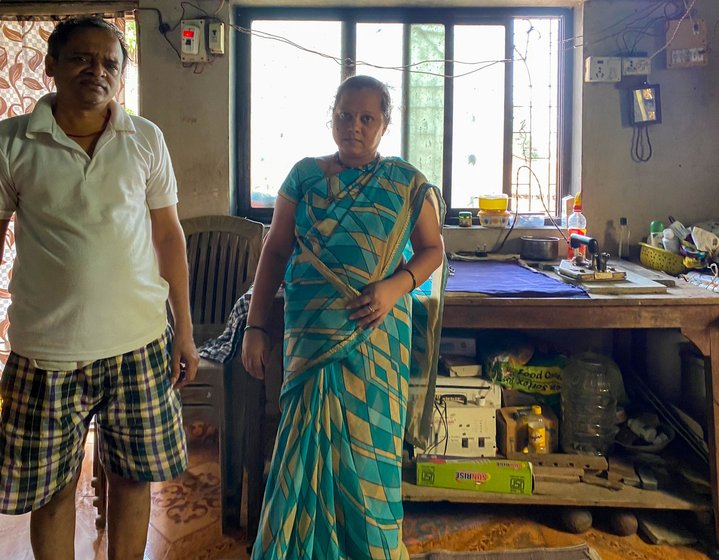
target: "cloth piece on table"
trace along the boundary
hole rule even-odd
[[[249,307],[249,301],[245,293],[236,301],[230,314],[227,319],[225,329],[219,337],[205,341],[198,349],[199,355],[204,358],[221,363],[226,363],[234,358],[242,341],[244,329],[246,324]]]
[[[514,262],[505,262],[488,260],[472,262],[453,261],[449,263],[454,272],[449,277],[447,282],[446,291],[480,293],[497,297],[589,297],[586,291],[580,287],[563,282]]]

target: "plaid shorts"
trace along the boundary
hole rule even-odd
[[[36,368],[34,361],[11,353],[0,381],[0,395],[2,402],[0,413],[0,513],[20,514],[42,507],[78,473],[84,456],[84,443],[91,420],[95,414],[101,462],[112,473],[137,481],[159,481],[174,478],[187,467],[187,449],[182,420],[179,392],[172,387],[170,376],[170,330],[141,349],[111,358],[98,360],[70,371],[54,371]]]

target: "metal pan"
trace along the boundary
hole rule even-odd
[[[535,236],[521,236],[521,246],[520,255],[522,259],[529,260],[555,260],[558,258],[559,238],[555,237]]]

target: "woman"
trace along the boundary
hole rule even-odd
[[[344,81],[337,90],[333,110],[333,137],[339,151],[330,156],[303,159],[295,165],[282,186],[258,266],[243,340],[242,361],[249,374],[262,379],[269,356],[269,340],[265,327],[271,302],[284,276],[285,298],[284,381],[280,399],[282,414],[253,555],[254,559],[307,558],[330,559],[409,558],[402,541],[401,462],[405,426],[412,441],[421,442],[430,421],[440,315],[445,266],[441,228],[444,206],[439,192],[413,167],[399,158],[382,158],[376,151],[390,121],[390,99],[386,87],[374,78],[357,75]],[[412,339],[414,321],[418,340]],[[433,282],[424,282],[434,273]]]

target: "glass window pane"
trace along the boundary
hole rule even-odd
[[[513,102],[514,108],[512,170],[513,199],[518,201],[519,212],[555,212],[557,203],[557,145],[559,88],[558,77],[559,45],[559,20],[555,18],[519,19],[515,19],[513,79]],[[533,174],[520,166],[529,166]],[[518,185],[516,179],[519,171]]]
[[[303,157],[325,155],[336,151],[331,132],[331,104],[341,77],[340,67],[336,61],[295,47],[285,42],[255,34],[269,34],[291,41],[313,51],[340,57],[341,22],[256,20],[252,23],[250,147],[251,153],[251,207],[272,207],[281,184],[293,164]]]
[[[498,25],[459,25],[454,27],[455,39],[454,87],[452,169],[452,185],[451,208],[470,207],[478,194],[497,194],[503,191],[503,158],[505,74],[505,64],[492,62],[504,60],[505,28]]]
[[[388,86],[392,102],[391,122],[382,140],[379,150],[382,155],[389,156],[402,156],[402,123],[403,119],[402,94],[402,47],[403,25],[398,23],[358,23],[356,34],[356,55],[357,61],[356,74],[363,74],[371,76],[380,80]]]
[[[441,187],[443,181],[444,97],[444,86],[445,30],[443,25],[431,24],[410,25],[409,50],[409,64],[410,64],[407,114],[409,135],[406,140],[408,160],[424,173],[430,182]]]

